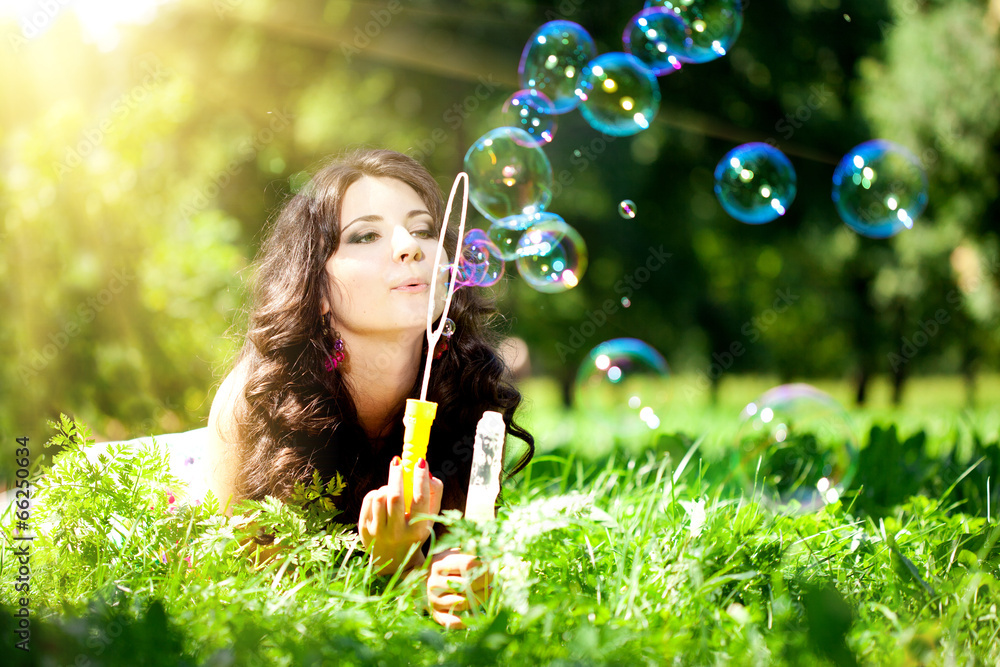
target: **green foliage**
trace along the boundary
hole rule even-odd
[[[944,497],[916,495],[895,502],[900,489],[882,489],[881,517],[865,514],[852,494],[812,515],[771,515],[755,502],[722,494],[711,468],[698,458],[699,444],[683,438],[664,438],[661,448],[642,455],[619,450],[587,463],[567,453],[542,456],[533,462],[494,523],[474,524],[451,511],[441,518],[450,530],[432,549],[459,548],[478,555],[495,580],[484,605],[467,618],[467,631],[445,632],[424,615],[422,577],[375,576],[354,539],[344,533],[333,501],[345,488],[339,479],[299,486],[288,504],[272,499],[239,505],[233,518],[218,516],[216,503],[169,503],[164,457],[154,449],[118,452],[95,468],[86,461],[87,428],[63,417],[52,443],[65,448],[40,479],[32,573],[32,650],[64,665],[82,656],[93,665],[156,664],[508,664],[601,665],[682,663],[687,664],[997,664],[1000,627],[1000,528],[995,519],[971,516]],[[921,437],[899,443],[891,428],[873,430],[871,447],[927,463]],[[13,627],[11,587],[3,587],[0,631]],[[0,650],[6,664],[33,664],[6,642]],[[253,539],[268,534],[281,549],[269,560]],[[125,529],[102,530],[93,513]],[[9,579],[15,566],[4,556],[0,576]],[[905,475],[883,475],[899,484]]]

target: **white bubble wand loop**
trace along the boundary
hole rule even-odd
[[[426,326],[426,335],[428,344],[421,390],[419,399],[407,399],[403,421],[405,429],[402,456],[405,508],[408,513],[412,504],[413,472],[418,461],[426,456],[430,430],[435,417],[437,404],[426,400],[435,347],[444,329],[456,285],[467,213],[469,186],[468,174],[460,172],[455,180],[448,201],[440,231],[429,292]],[[438,327],[432,330],[439,269],[450,216],[454,200],[459,184],[464,178],[465,182],[456,248],[449,272],[450,278],[444,306]]]
[[[455,180],[448,201],[438,241],[434,264],[435,268],[430,285],[430,296],[427,312],[427,331],[428,351],[425,363],[420,399],[425,401],[429,383],[430,372],[433,360],[433,352],[445,326],[457,280],[466,220],[469,190],[468,174],[460,171]],[[462,208],[455,252],[451,267],[449,285],[442,314],[437,328],[432,330],[434,311],[436,287],[439,272],[437,268],[440,264],[445,239],[453,203],[459,184],[464,178],[465,188],[462,199]]]

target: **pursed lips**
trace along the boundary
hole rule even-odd
[[[420,292],[428,288],[429,284],[421,279],[414,279],[393,288],[393,291],[414,292]]]

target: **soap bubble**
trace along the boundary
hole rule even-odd
[[[541,292],[550,293],[564,292],[576,286],[584,274],[587,264],[587,251],[585,241],[574,228],[561,220],[548,219],[537,223],[525,231],[518,243],[516,263],[520,274],[531,287]]]
[[[637,57],[657,76],[662,76],[681,69],[682,63],[675,54],[683,51],[687,37],[688,27],[682,18],[672,11],[661,7],[649,7],[636,14],[628,23],[623,34],[623,43],[627,52]]]
[[[619,205],[619,213],[622,218],[627,219],[634,219],[636,215],[636,204],[631,200],[626,199],[621,201]]]
[[[904,147],[884,140],[873,140],[858,145],[843,157],[834,172],[832,196],[841,219],[856,232],[872,238],[885,238],[893,236],[905,229],[910,229],[926,207],[928,196],[928,184],[926,174],[918,159]]]
[[[683,62],[702,63],[713,60],[725,55],[740,34],[743,21],[743,0],[647,0],[645,8],[659,7],[672,12],[683,20],[687,28],[684,38],[677,45],[678,50],[674,55]]]
[[[556,214],[544,211],[539,213],[523,214],[511,216],[498,220],[491,225],[487,232],[489,239],[498,247],[500,256],[505,260],[512,260],[517,258],[517,251],[518,243],[525,230],[540,222],[554,220],[564,222],[563,218]]]
[[[444,338],[448,338],[452,337],[456,330],[456,325],[454,321],[450,318],[446,318],[442,328],[441,334]]]
[[[555,107],[549,98],[542,93],[531,89],[525,89],[513,93],[503,106],[504,121],[507,125],[522,129],[532,137],[536,146],[540,146],[552,141],[556,130]]]
[[[468,174],[470,188],[469,197],[475,207],[484,215],[492,221],[517,214],[538,212],[544,210],[552,198],[552,168],[547,156],[535,143],[535,139],[523,130],[511,127],[500,127],[489,131],[477,140],[468,151],[464,159],[464,170]]]
[[[649,127],[658,110],[660,102],[660,93],[658,81],[650,69],[632,54],[612,52],[597,57],[584,67],[576,93],[582,101],[580,110],[587,122],[595,129],[608,135],[619,136],[633,135]]]
[[[857,470],[857,445],[851,424],[844,409],[829,395],[807,384],[788,384],[773,388],[745,407],[741,414],[741,423],[733,456],[734,474],[748,494],[753,494],[773,510],[787,513],[808,512],[837,501],[849,486]]]
[[[504,272],[504,261],[497,246],[489,239],[484,231],[480,229],[473,229],[466,233],[462,248],[462,254],[459,260],[457,286],[490,286],[499,281]]]
[[[591,350],[578,369],[575,385],[574,402],[577,409],[586,415],[597,416],[614,430],[614,435],[621,437],[658,429],[668,405],[668,384],[669,368],[663,356],[649,344],[634,338],[618,338],[601,343]]]
[[[575,93],[582,68],[596,56],[597,50],[592,38],[582,26],[570,21],[559,20],[546,23],[535,31],[524,47],[519,66],[521,87],[534,89],[544,94],[551,100],[556,114],[563,114],[575,108],[581,102]]]
[[[760,224],[769,222],[784,214],[796,196],[796,173],[789,159],[777,149],[767,144],[754,142],[738,146],[725,155],[715,169],[715,192],[719,201],[728,214],[739,221],[750,224]]]

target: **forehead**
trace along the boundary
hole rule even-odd
[[[341,229],[360,216],[378,216],[384,219],[405,218],[411,210],[427,210],[427,206],[417,191],[403,181],[394,178],[363,176],[348,187],[344,195],[341,212]]]

